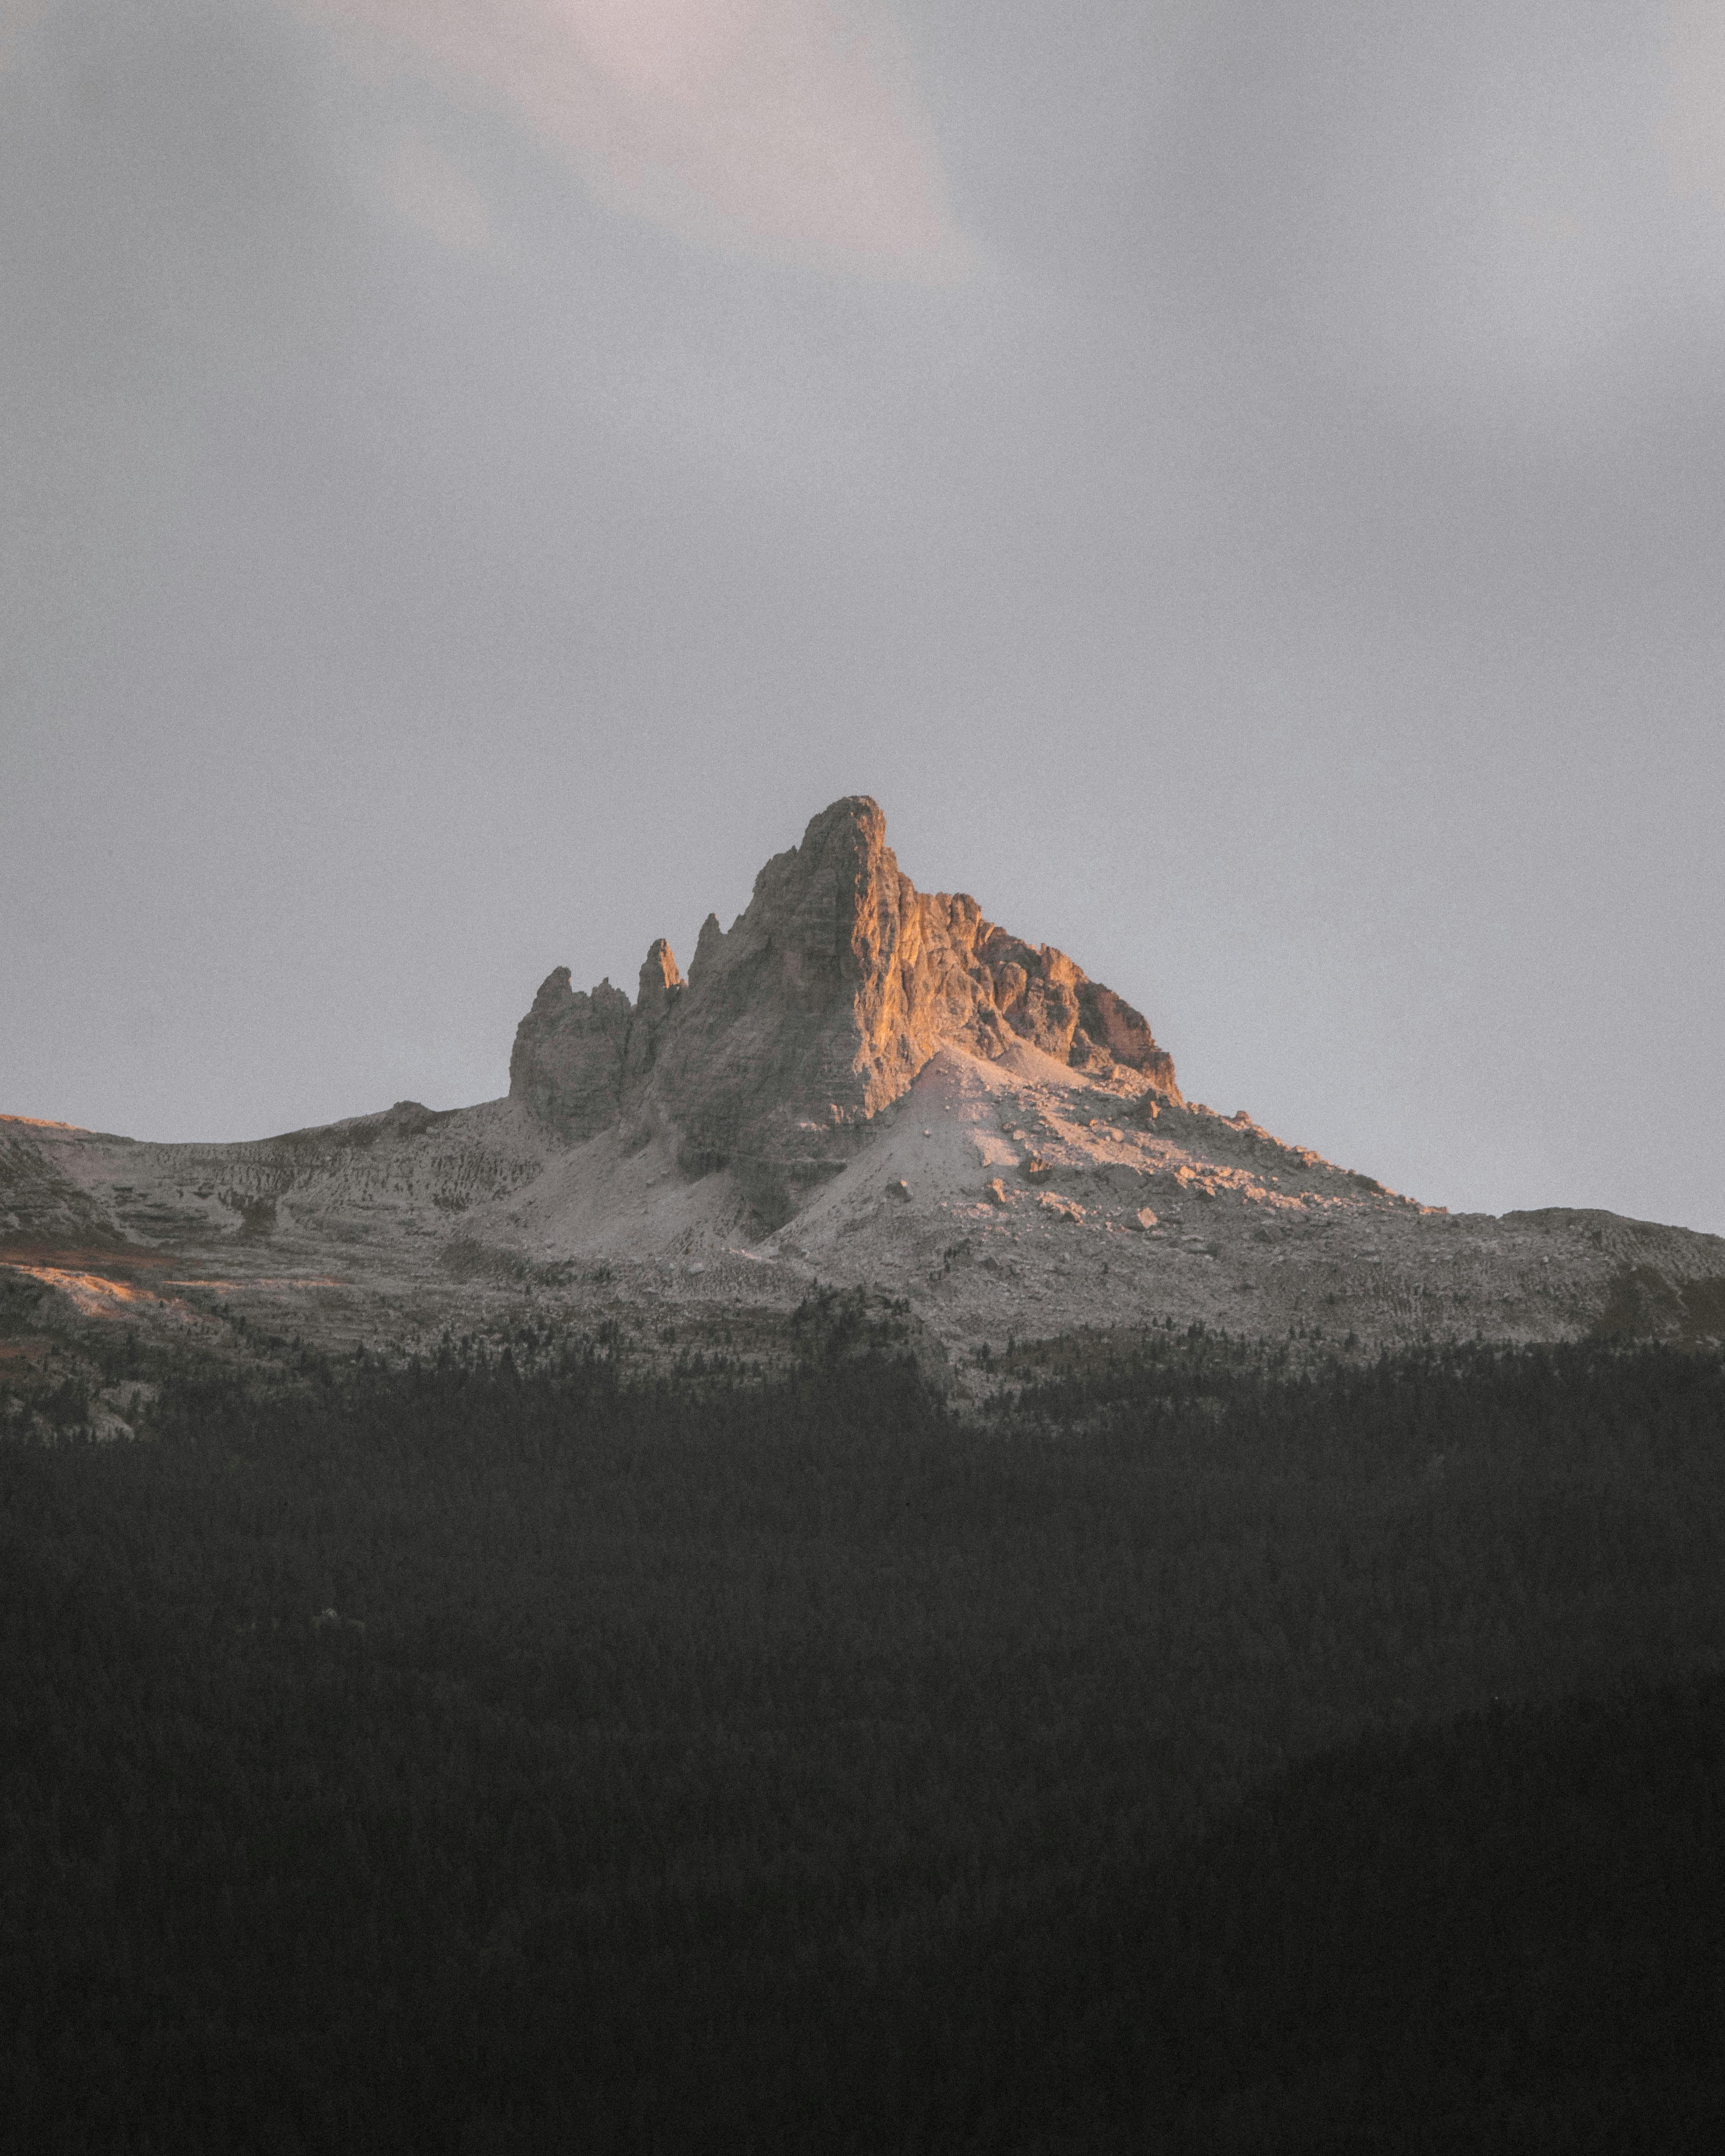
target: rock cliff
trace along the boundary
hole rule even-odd
[[[1021,1041],[1071,1067],[1097,1075],[1123,1068],[1167,1097],[1179,1100],[1173,1065],[1140,1014],[1055,948],[1027,943],[987,921],[971,896],[920,893],[899,869],[875,802],[860,796],[837,802],[810,822],[800,845],[772,859],[757,875],[750,904],[727,933],[709,916],[685,984],[663,940],[649,952],[634,1004],[606,980],[588,993],[573,992],[567,968],[549,975],[516,1033],[510,1090],[548,1125],[576,1141],[618,1124],[629,1135],[674,1132],[685,1174],[732,1167],[753,1207],[770,1224],[787,1219],[814,1189],[844,1167],[865,1127],[904,1094],[928,1061],[947,1045],[996,1060]]]

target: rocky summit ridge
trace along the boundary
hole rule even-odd
[[[506,1098],[437,1111],[413,1103],[245,1144],[163,1144],[0,1116],[0,1364],[61,1323],[213,1327],[403,1344],[535,1318],[629,1337],[642,1355],[677,1358],[705,1337],[734,1352],[739,1326],[781,1332],[815,1286],[861,1291],[957,1372],[998,1368],[983,1350],[1071,1332],[1200,1324],[1238,1334],[1377,1345],[1425,1338],[1556,1339],[1605,1331],[1694,1340],[1725,1338],[1725,1240],[1593,1211],[1450,1216],[1183,1095],[1142,1014],[1058,950],[1024,941],[986,919],[972,896],[920,892],[896,864],[877,804],[859,796],[833,803],[758,874],[749,903],[727,932],[707,918],[685,979],[663,939],[649,947],[632,998],[608,981],[578,992],[563,967],[547,977],[516,1030]]]
[[[708,915],[685,982],[663,938],[649,950],[634,1004],[606,978],[588,992],[574,991],[567,967],[547,976],[517,1032],[511,1063],[511,1094],[562,1137],[584,1141],[614,1126],[638,1143],[668,1132],[686,1174],[730,1168],[752,1209],[767,1226],[779,1226],[854,1158],[874,1118],[906,1093],[920,1072],[943,1047],[994,1062],[1024,1044],[1078,1074],[1125,1073],[1175,1103],[1180,1100],[1172,1060],[1137,1011],[1055,947],[1029,943],[988,921],[968,894],[919,893],[886,843],[885,818],[874,799],[854,796],[836,802],[809,822],[800,844],[771,859],[757,876],[750,903],[727,933]]]

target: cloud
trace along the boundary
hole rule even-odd
[[[1672,0],[1666,11],[1666,101],[1661,125],[1661,142],[1672,190],[1681,196],[1705,195],[1725,209],[1725,0]]]
[[[969,250],[952,220],[933,133],[916,94],[908,57],[879,0],[298,0],[299,6],[363,39],[362,62],[411,59],[501,105],[569,162],[606,203],[711,244],[835,270],[941,281],[965,274]]]
[[[49,12],[54,0],[0,0],[0,68],[6,64],[18,40]]]
[[[390,208],[454,252],[469,254],[489,250],[497,244],[497,235],[487,206],[464,172],[415,130],[401,134],[382,162],[377,176],[380,190]]]

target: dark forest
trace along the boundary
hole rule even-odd
[[[712,1356],[636,1375],[600,1342],[531,1331],[403,1363],[269,1343],[224,1364],[114,1340],[96,1370],[8,1378],[0,1446],[0,2112],[19,2151],[924,2151],[1665,2150],[1725,2142],[1725,1365],[1717,1353],[1623,1344],[1418,1349],[1365,1362],[1302,1340],[1269,1350],[1198,1333],[1005,1358],[990,1402],[959,1407],[861,1306],[825,1297],[803,1312],[795,1363],[766,1376]],[[127,1377],[148,1387],[133,1441],[91,1435],[91,1385]]]

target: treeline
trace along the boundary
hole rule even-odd
[[[468,1343],[404,1367],[288,1352],[239,1368],[113,1359],[158,1388],[139,1443],[90,1441],[64,1375],[16,1395],[0,1456],[0,2106],[21,2148],[234,2151],[1568,2148],[1609,2099],[1615,2149],[1718,2113],[1720,2073],[1701,2034],[1725,2003],[1717,1828],[1725,1622],[1725,1372],[1718,1358],[1656,1348],[1429,1351],[1359,1365],[1185,1335],[1023,1370],[991,1410],[957,1412],[859,1306],[830,1301],[804,1312],[805,1360],[785,1377],[750,1383],[715,1364],[634,1383],[603,1346],[523,1330],[500,1352]]]

